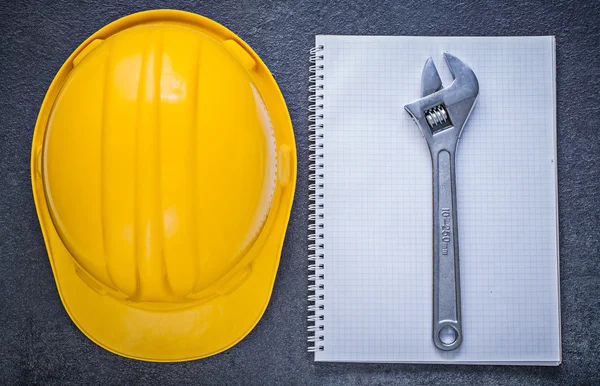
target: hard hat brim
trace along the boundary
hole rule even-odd
[[[284,99],[267,67],[245,42],[223,26],[199,15],[180,11],[159,10],[138,13],[115,21],[92,35],[69,57],[54,79],[43,102],[34,131],[31,162],[33,195],[59,294],[65,309],[78,328],[90,339],[105,349],[125,357],[148,361],[169,362],[199,359],[219,353],[233,346],[247,335],[262,317],[271,296],[292,204],[296,178],[296,153],[292,126]],[[214,296],[168,309],[153,309],[111,295],[78,266],[57,232],[48,208],[42,181],[42,151],[47,121],[56,97],[76,58],[92,42],[137,24],[164,20],[192,24],[224,39],[233,39],[254,55],[261,70],[256,86],[264,88],[265,101],[269,107],[279,150],[284,162],[278,161],[278,180],[272,206],[263,230],[267,234],[260,237],[251,251],[255,256],[236,285],[229,289],[217,291]]]
[[[270,298],[279,261],[279,249],[277,245],[265,245],[265,249],[257,256],[252,265],[252,273],[232,292],[186,308],[170,311],[156,311],[139,308],[103,293],[100,288],[95,288],[74,263],[73,259],[62,243],[55,231],[45,232],[46,240],[51,251],[51,262],[61,300],[70,317],[80,330],[90,339],[102,347],[119,355],[140,360],[166,362],[183,361],[204,358],[221,352],[233,346],[245,337],[256,325],[265,311]]]

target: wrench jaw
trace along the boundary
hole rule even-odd
[[[444,58],[453,78],[453,82],[448,88],[445,97],[446,106],[454,124],[458,129],[457,135],[460,136],[469,117],[476,103],[479,92],[479,83],[477,78],[472,69],[465,63],[452,54],[445,52]]]
[[[434,93],[442,89],[443,87],[442,82],[436,67],[433,61],[432,57],[429,57],[426,62],[422,72],[421,81],[421,96],[424,97]]]
[[[470,67],[455,56],[447,52],[444,52],[444,58],[451,74],[453,81],[450,88],[460,89],[454,91],[462,95],[465,99],[477,97],[479,90],[478,80],[473,71]]]
[[[456,141],[460,136],[467,120],[476,102],[479,90],[478,80],[470,67],[452,54],[445,52],[444,57],[453,78],[452,84],[446,88],[443,87],[439,74],[431,57],[427,59],[422,72],[421,81],[421,90],[422,98],[404,106],[419,128],[431,147],[434,136],[442,138],[436,138],[436,142]],[[450,123],[439,127],[440,111],[447,113],[447,121],[441,123]]]

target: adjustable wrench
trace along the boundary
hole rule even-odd
[[[421,99],[406,105],[405,109],[416,123],[426,140],[431,154],[433,171],[433,342],[439,349],[447,351],[457,349],[461,344],[463,339],[461,313],[458,230],[456,190],[455,157],[460,136],[467,120],[476,102],[479,90],[478,80],[471,68],[456,57],[446,52],[444,57],[454,80],[449,87],[443,88],[441,79],[431,57],[426,62],[421,77]]]

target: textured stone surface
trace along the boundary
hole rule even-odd
[[[435,3],[428,1],[341,2],[217,1],[74,1],[61,0],[20,2],[5,0],[0,3],[0,235],[0,384],[237,384],[466,384],[599,384],[600,332],[600,241],[600,92],[600,2],[523,0],[519,2],[444,0]],[[554,368],[518,367],[363,364],[316,364],[305,350],[306,267],[308,184],[307,140],[308,54],[316,33],[331,34],[434,35],[557,35],[558,139],[563,365]],[[145,363],[118,357],[93,344],[72,324],[59,299],[35,213],[29,178],[29,151],[35,119],[48,85],[65,58],[89,35],[111,21],[132,12],[155,8],[178,8],[202,14],[226,25],[249,43],[270,67],[287,101],[297,137],[299,162],[297,194],[273,295],[263,319],[246,339],[226,352],[204,360],[172,364]]]

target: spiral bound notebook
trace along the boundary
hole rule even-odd
[[[317,36],[315,48],[311,52],[310,198],[309,295],[309,349],[319,361],[559,365],[561,358],[557,208],[555,38],[551,37],[389,37]],[[457,197],[459,222],[463,344],[455,351],[441,351],[434,346],[432,339],[432,173],[430,156],[425,140],[402,106],[420,98],[421,71],[427,58],[432,56],[446,86],[452,81],[442,55],[446,50],[470,65],[479,79],[480,97],[464,130],[457,154]]]

